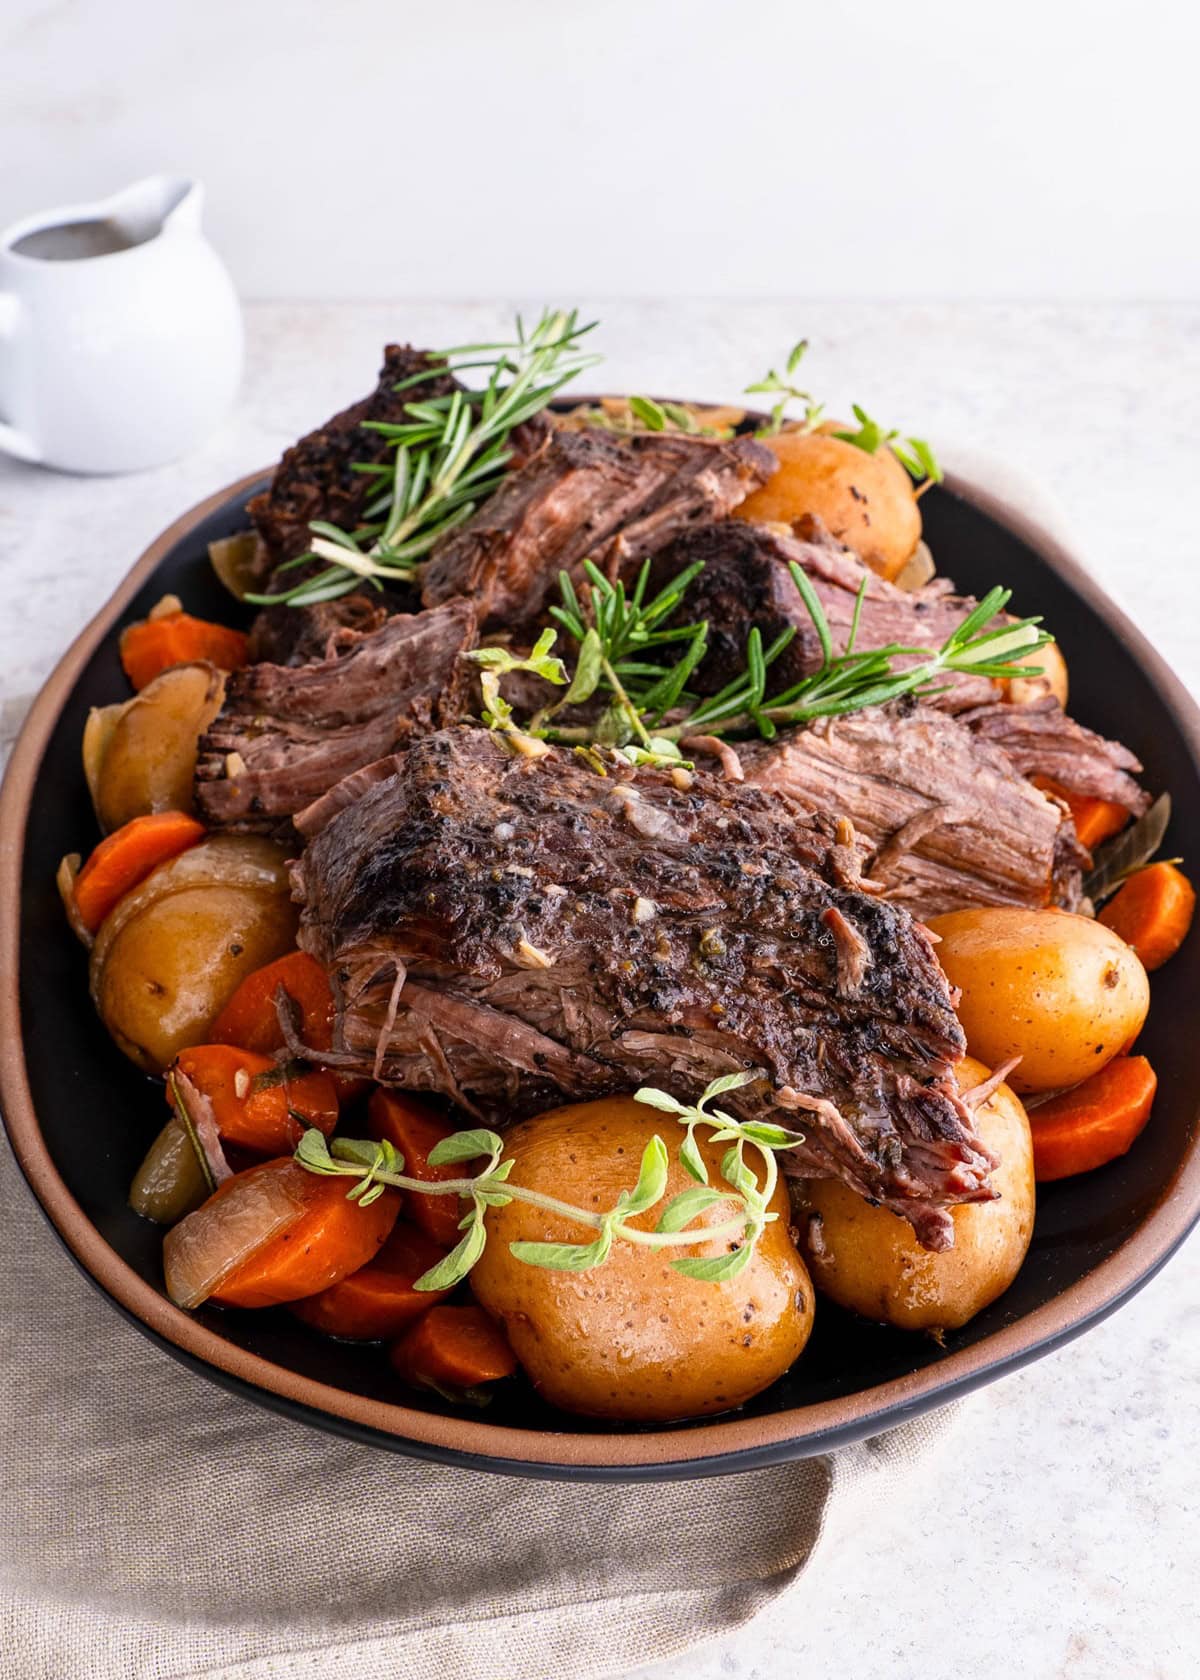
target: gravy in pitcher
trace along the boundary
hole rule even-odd
[[[108,218],[70,222],[34,230],[18,240],[10,247],[14,253],[29,258],[55,262],[83,260],[123,252],[146,242],[152,233],[138,235]]]

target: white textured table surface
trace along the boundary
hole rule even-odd
[[[1188,1680],[1200,1671],[1200,1620],[1195,1609],[1200,1560],[1200,1240],[1195,1239],[1129,1307],[1071,1346],[977,1396],[952,1448],[901,1508],[879,1510],[869,1530],[834,1543],[793,1593],[737,1639],[642,1673],[653,1680],[744,1680],[802,1674],[809,1680],[947,1680],[1017,1671],[1028,1680]],[[780,304],[624,304],[601,309],[608,362],[595,384],[729,398],[804,332],[813,342],[805,374],[836,413],[852,400],[939,443],[1009,461],[1052,496],[1080,551],[1194,689],[1200,687],[1200,543],[1195,522],[1195,453],[1200,432],[1200,308]],[[492,336],[509,314],[492,306],[413,304],[395,306],[257,305],[249,311],[249,363],[241,409],[222,433],[184,463],[136,478],[72,480],[0,460],[0,689],[4,737],[65,646],[148,541],[183,508],[233,477],[271,461],[293,437],[369,387],[386,337],[438,344]]]

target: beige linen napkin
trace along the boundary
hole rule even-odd
[[[675,1654],[744,1623],[797,1579],[831,1524],[854,1525],[876,1501],[887,1501],[949,1427],[950,1412],[938,1414],[836,1455],[749,1473],[668,1485],[618,1486],[540,1483],[425,1464],[321,1434],[226,1393],[171,1358],[135,1331],[80,1275],[37,1209],[4,1141],[0,1148],[0,1666],[6,1680],[422,1680],[590,1680]]]

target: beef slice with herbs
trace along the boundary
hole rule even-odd
[[[293,873],[303,910],[300,943],[331,970],[341,1002],[333,1063],[411,1090],[436,1092],[495,1124],[561,1103],[654,1085],[691,1099],[716,1075],[753,1069],[759,1078],[722,1100],[743,1117],[775,1116],[805,1131],[806,1145],[783,1163],[794,1175],[834,1175],[910,1220],[927,1247],[952,1244],[951,1205],[991,1198],[988,1156],[954,1080],[965,1042],[931,939],[903,908],[862,891],[850,832],[828,815],[808,816],[783,796],[698,773],[683,787],[661,770],[598,775],[570,756],[510,757],[488,732],[460,729],[427,735],[356,785],[350,804],[332,797],[297,821],[310,840]]]

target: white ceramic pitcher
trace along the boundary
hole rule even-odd
[[[26,460],[81,473],[119,473],[153,466],[177,457],[202,440],[228,412],[236,393],[243,359],[240,309],[229,275],[201,231],[202,186],[182,177],[156,174],[96,203],[63,207],[24,219],[0,235],[0,449]]]

